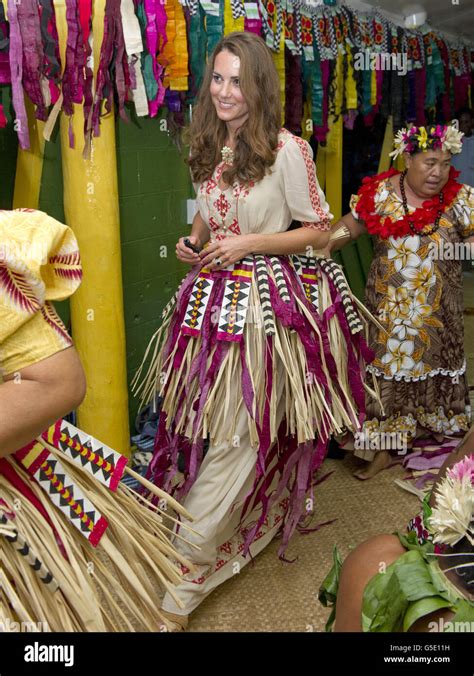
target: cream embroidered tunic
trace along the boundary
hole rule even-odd
[[[332,217],[326,200],[317,180],[312,149],[306,141],[283,129],[279,133],[278,149],[275,162],[270,172],[260,181],[243,186],[237,182],[223,191],[219,186],[219,180],[225,168],[224,162],[218,164],[211,178],[199,184],[194,184],[197,196],[197,207],[203,219],[211,230],[211,241],[222,239],[227,236],[252,233],[275,233],[287,231],[292,220],[300,221],[303,226],[321,230],[329,230]]]

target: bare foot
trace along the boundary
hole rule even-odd
[[[354,472],[354,476],[360,480],[365,480],[369,479],[373,477],[379,472],[384,469],[389,465],[391,461],[391,457],[389,451],[377,451],[374,458],[370,463],[368,467],[358,470]]]

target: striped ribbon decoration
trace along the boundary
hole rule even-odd
[[[161,317],[162,320],[165,320],[170,314],[175,307],[177,302],[178,296],[182,287],[187,279],[187,274],[182,280],[174,294],[165,307],[162,312]]]
[[[302,25],[301,6],[302,4],[300,0],[295,0],[293,3],[294,16],[295,28],[295,44],[298,55],[302,55],[303,51],[302,38]]]
[[[246,13],[242,0],[230,0],[230,3],[232,11],[232,15],[233,19],[237,19],[240,17],[245,17]]]
[[[8,542],[10,542],[17,551],[22,555],[37,574],[42,582],[48,587],[51,592],[55,592],[60,586],[50,571],[46,567],[38,557],[23,536],[18,531],[15,526],[14,530],[8,533],[3,532],[2,534]],[[8,509],[6,502],[0,498],[0,524],[7,525],[14,516],[9,518],[1,508]]]
[[[359,332],[363,329],[363,325],[359,318],[353,302],[348,284],[340,267],[336,262],[330,259],[318,258],[317,261],[320,267],[333,282],[341,296],[342,301],[345,314],[352,334]]]
[[[258,288],[260,301],[262,309],[265,334],[268,335],[275,335],[275,326],[272,307],[270,299],[270,292],[268,280],[268,273],[264,256],[262,255],[254,255],[257,286]]]
[[[283,25],[283,11],[282,7],[279,2],[277,5],[277,22],[275,34],[274,39],[274,49],[279,52],[281,48]]]
[[[273,270],[278,291],[280,296],[285,303],[290,303],[290,297],[287,286],[282,267],[280,262],[278,258],[274,256],[270,256],[269,258]]]

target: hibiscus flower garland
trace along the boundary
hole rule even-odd
[[[455,179],[460,173],[451,167],[448,180],[442,191],[443,197],[441,202],[440,195],[426,201],[412,213],[394,221],[389,216],[383,217],[376,212],[375,197],[379,182],[401,173],[393,168],[386,172],[373,176],[364,178],[361,187],[358,192],[359,199],[356,208],[359,219],[364,222],[369,233],[385,239],[392,237],[400,237],[413,234],[409,221],[413,224],[420,234],[426,226],[434,224],[439,213],[445,212],[451,205],[462,186]]]

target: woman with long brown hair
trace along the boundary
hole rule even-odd
[[[186,627],[187,617],[215,587],[236,573],[282,529],[281,557],[302,515],[312,513],[312,496],[304,499],[325,456],[327,442],[334,429],[358,429],[364,406],[363,362],[372,356],[360,334],[364,328],[342,273],[336,265],[312,256],[328,243],[331,213],[317,181],[310,145],[281,128],[280,84],[269,49],[261,39],[252,33],[233,33],[223,37],[210,59],[190,127],[190,169],[197,196],[197,211],[189,238],[180,238],[176,248],[178,259],[193,266],[163,314],[161,326],[155,335],[152,362],[138,390],[144,402],[159,397],[161,411],[148,478],[160,486],[174,488],[178,497],[186,495],[185,506],[195,519],[193,526],[200,551],[175,543],[196,565],[199,573],[187,575],[177,591],[186,608],[182,611],[168,594],[162,606],[178,629]],[[302,226],[289,231],[292,220],[299,221]]]

